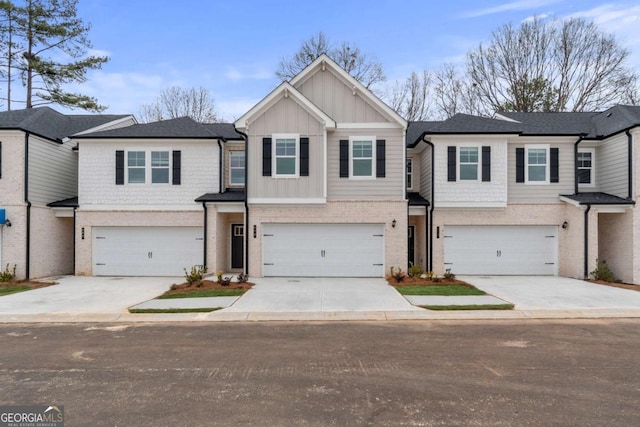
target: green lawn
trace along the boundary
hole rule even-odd
[[[241,296],[246,292],[241,289],[210,289],[208,290],[195,290],[191,292],[184,293],[164,294],[156,298],[158,299],[164,299],[187,298],[212,297]]]
[[[440,296],[456,296],[479,295],[484,295],[486,293],[476,288],[460,285],[428,285],[426,286],[396,286],[396,288],[402,295],[417,295]]]
[[[514,308],[514,304],[498,304],[492,305],[489,304],[485,305],[427,305],[421,305],[420,307],[432,310],[444,311],[445,310],[510,310]]]
[[[4,287],[0,287],[0,296],[2,296],[20,292],[31,290],[30,286],[25,286],[17,285],[15,286]]]
[[[177,313],[203,313],[215,311],[220,309],[219,307],[217,308],[195,308],[173,309],[129,309],[129,313],[140,314],[159,314],[157,313],[163,314],[168,313],[172,314]]]

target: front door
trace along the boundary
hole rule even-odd
[[[411,225],[408,228],[408,258],[409,264],[408,268],[410,268],[412,264],[415,264],[415,226]]]
[[[244,238],[244,224],[231,224],[231,269],[243,269]]]

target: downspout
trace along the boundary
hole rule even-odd
[[[578,144],[584,139],[584,135],[580,135],[579,139],[575,142],[574,147],[574,194],[578,194],[579,190],[578,166]]]
[[[30,219],[31,213],[31,203],[29,200],[28,182],[29,172],[29,137],[30,133],[26,130],[25,135],[25,149],[24,162],[25,166],[24,179],[24,198],[26,205],[26,245],[25,264],[26,262],[25,271],[25,279],[30,279],[30,241],[31,223]]]
[[[633,164],[633,138],[628,128],[625,133],[626,133],[628,140],[628,200],[633,200],[633,170],[632,172]]]
[[[76,269],[76,215],[77,207],[74,207],[73,210],[73,256],[72,254],[73,275],[75,275]]]
[[[208,221],[208,213],[206,205],[206,202],[202,202],[203,209],[204,213],[204,228],[203,226],[204,237],[203,242],[204,240],[203,247],[203,266],[207,267],[207,233],[208,225],[207,227]]]
[[[589,227],[588,223],[589,223],[588,215],[591,208],[591,204],[587,204],[587,207],[584,214],[584,218],[585,222],[584,227],[584,278],[587,279],[589,274],[588,269],[588,260],[589,252],[588,254],[589,232]]]
[[[223,150],[220,138],[216,141],[218,142],[219,152],[219,193],[223,193]],[[206,207],[205,210],[206,212]]]
[[[425,139],[426,133],[423,133],[421,140],[428,144],[431,148],[431,188],[429,216],[429,226],[425,228],[425,239],[427,247],[426,252],[428,253],[429,257],[428,271],[433,271],[433,223],[434,201],[435,183],[434,185],[435,163],[435,158],[434,147],[433,143]]]
[[[236,128],[234,123],[234,129],[237,133],[241,135],[245,143],[245,192],[244,201],[245,213],[244,236],[244,248],[245,252],[244,273],[249,276],[249,237],[248,239],[249,231],[249,208],[247,198],[248,200],[248,152],[249,148],[248,139],[248,135],[240,131]]]

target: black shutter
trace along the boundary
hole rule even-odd
[[[115,154],[115,159],[116,163],[115,168],[115,185],[124,185],[124,162],[125,158],[123,150],[117,150]]]
[[[172,185],[181,185],[181,151],[172,151]]]
[[[447,154],[448,176],[448,181],[453,182],[451,181],[456,181],[457,168],[456,165],[456,146],[449,146],[447,149],[448,156]]]
[[[550,183],[559,183],[559,148],[550,148]]]
[[[263,157],[262,176],[272,176],[272,139],[264,137],[263,140]]]
[[[309,137],[300,137],[300,176],[309,176]]]
[[[525,148],[516,148],[516,183],[525,183]]]
[[[384,178],[386,173],[386,140],[376,140],[376,177],[380,177]]]
[[[339,176],[342,178],[349,178],[349,140],[340,140],[339,153],[340,172]]]
[[[482,182],[491,182],[491,146],[482,146]]]

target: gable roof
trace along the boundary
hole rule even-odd
[[[22,130],[42,137],[53,141],[60,142],[65,138],[86,130],[91,129],[110,122],[131,117],[130,115],[110,115],[104,114],[82,115],[65,115],[49,107],[41,107],[36,108],[6,111],[0,112],[0,129],[5,129]]]
[[[232,124],[225,123],[207,124],[202,124],[197,122],[189,117],[178,118],[154,122],[150,123],[138,124],[109,130],[78,135],[74,139],[128,138],[128,139],[143,138],[179,138],[241,140],[241,135],[236,132]]]
[[[266,110],[282,99],[289,97],[302,107],[324,125],[328,129],[334,129],[337,123],[330,117],[316,106],[287,81],[282,83],[235,122],[236,128],[246,128],[251,119],[261,114]]]
[[[305,81],[319,70],[323,70],[327,67],[331,68],[347,85],[351,87],[377,107],[383,115],[387,117],[390,121],[395,122],[405,128],[408,126],[408,122],[395,111],[387,105],[379,98],[341,67],[326,54],[322,54],[299,73],[291,79],[289,83],[294,86]]]

